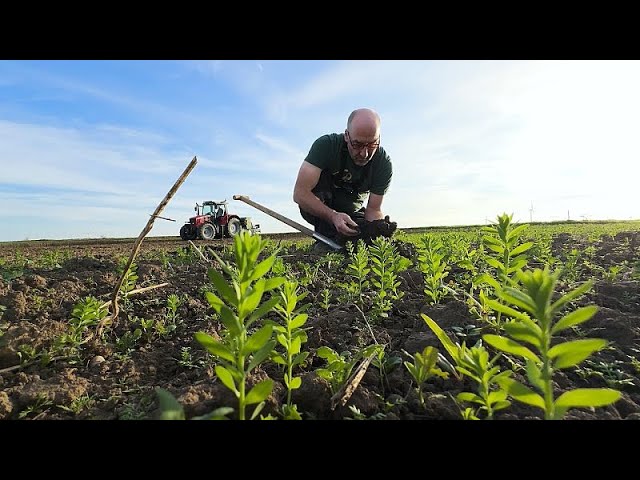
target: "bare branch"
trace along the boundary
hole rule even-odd
[[[119,314],[118,303],[118,296],[125,278],[140,248],[142,241],[152,228],[155,220],[163,210],[181,185],[194,168],[197,162],[195,155],[189,164],[158,206],[136,240],[128,261],[124,268],[123,273],[116,285],[112,294],[112,310],[111,315],[104,318],[99,324],[97,330],[97,335],[100,337],[104,328],[107,323],[115,323]]]

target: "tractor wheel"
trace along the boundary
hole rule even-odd
[[[239,219],[237,218],[231,218],[228,223],[227,228],[229,236],[233,238],[234,237],[239,234],[242,229],[241,223]]]
[[[213,240],[217,233],[217,229],[215,225],[210,223],[205,223],[199,227],[199,235],[201,239],[208,240]]]
[[[188,224],[186,224],[182,226],[180,230],[180,236],[182,240],[189,240],[190,238],[190,225]]]

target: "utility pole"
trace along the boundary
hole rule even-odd
[[[567,212],[567,220],[570,221],[569,209]]]
[[[530,222],[532,222],[532,214],[534,209],[533,208],[533,204],[531,201],[531,206],[529,210],[530,214]]]

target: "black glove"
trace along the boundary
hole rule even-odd
[[[371,222],[367,222],[366,229],[366,236],[370,238],[371,240],[380,236],[390,238],[397,229],[397,222],[390,222],[388,215],[383,219],[375,220]]]

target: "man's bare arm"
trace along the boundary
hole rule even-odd
[[[337,231],[345,235],[351,236],[357,234],[357,225],[347,213],[337,212],[324,204],[312,193],[312,189],[317,185],[321,173],[321,169],[305,161],[304,161],[300,167],[294,188],[293,199],[303,210],[334,225]]]
[[[375,220],[379,220],[385,218],[381,210],[381,206],[384,196],[370,193],[366,209],[365,210],[365,220],[370,222]]]

